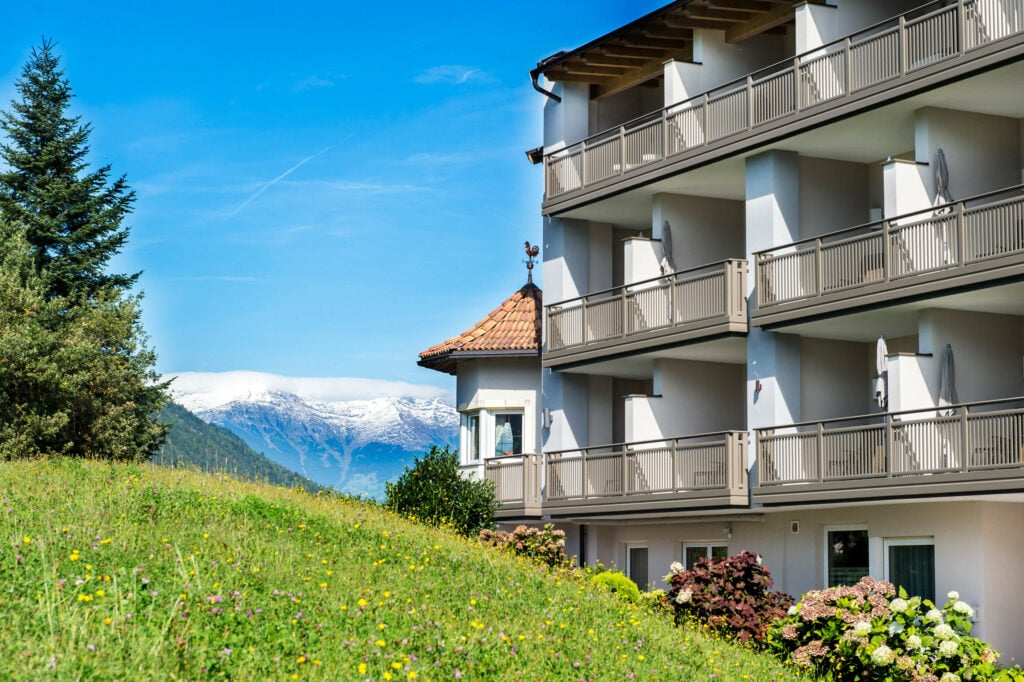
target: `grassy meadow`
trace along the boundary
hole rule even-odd
[[[794,671],[754,652],[672,625],[669,620],[592,589],[570,574],[558,574],[450,534],[428,529],[376,507],[336,497],[151,466],[58,460],[4,463],[0,470],[0,554],[2,634],[0,638],[0,679],[475,680],[770,680],[798,678]]]

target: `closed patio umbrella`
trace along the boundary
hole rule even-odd
[[[886,389],[887,367],[887,344],[883,333],[876,342],[876,370],[877,374],[875,388],[875,395],[879,408],[886,409],[888,397]]]
[[[935,172],[935,184],[936,190],[934,205],[948,204],[954,200],[949,190],[949,173],[943,149],[939,148],[936,155]],[[947,221],[943,220],[942,225],[943,264],[949,264],[955,261],[951,252],[951,241]],[[951,209],[947,207],[936,211],[936,216],[951,213]]]
[[[945,347],[941,363],[938,402],[940,408],[946,407],[959,403],[955,382],[955,370],[954,357],[951,345],[947,343]],[[944,415],[951,415],[955,412],[952,409],[940,410],[940,414]]]
[[[673,257],[673,250],[670,223],[666,220],[663,224],[662,238],[663,256],[661,266],[662,274],[665,275],[675,272],[676,268]]]

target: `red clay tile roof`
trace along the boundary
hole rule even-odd
[[[460,335],[433,346],[420,353],[418,365],[455,375],[457,359],[477,356],[498,355],[527,356],[540,355],[542,320],[542,291],[532,283],[528,283],[475,325]]]

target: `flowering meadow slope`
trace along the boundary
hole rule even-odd
[[[757,680],[793,678],[793,672],[751,652],[673,626],[664,618],[638,610],[565,574],[558,575],[455,536],[426,529],[372,506],[339,498],[154,467],[60,460],[6,463],[0,468],[0,578],[4,636],[0,638],[0,679],[85,679],[562,680],[681,679]]]

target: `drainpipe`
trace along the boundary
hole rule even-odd
[[[539,85],[538,79],[539,75],[543,72],[550,63],[567,54],[563,51],[545,59],[538,63],[536,68],[530,71],[530,74],[533,88],[537,91],[556,102],[561,103],[561,97],[550,91],[546,90]]]

